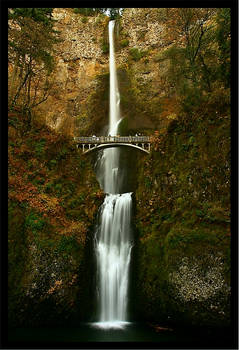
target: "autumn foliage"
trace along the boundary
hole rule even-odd
[[[102,199],[102,194],[94,181],[85,178],[87,171],[90,176],[93,176],[93,172],[86,160],[81,159],[81,158],[72,142],[65,137],[56,134],[45,127],[40,127],[36,130],[33,130],[24,137],[18,137],[11,132],[12,126],[10,126],[9,149],[8,159],[9,169],[9,201],[16,203],[22,207],[26,208],[27,212],[33,211],[36,213],[61,235],[70,235],[74,234],[80,242],[84,242],[86,237],[87,226],[93,219],[98,207],[96,203]],[[77,198],[77,194],[82,198],[80,207],[77,203],[74,209],[79,214],[74,216],[70,215],[67,211],[68,206],[72,206],[72,198]],[[84,167],[84,172],[80,170]]]

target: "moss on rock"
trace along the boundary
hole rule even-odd
[[[167,134],[161,133],[149,158],[141,161],[139,168],[138,187],[136,193],[136,223],[139,237],[138,252],[138,273],[137,288],[140,308],[139,312],[143,318],[157,322],[193,324],[203,326],[226,326],[230,324],[230,178],[228,158],[230,146],[229,132],[230,128],[228,116],[229,112],[214,110],[213,104],[208,103],[203,106],[207,111],[203,117],[194,118],[190,115],[185,114],[179,119],[172,120],[167,129]],[[200,115],[198,106],[196,111]]]

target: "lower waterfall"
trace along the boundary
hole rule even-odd
[[[97,232],[96,243],[97,264],[99,288],[99,322],[102,327],[121,327],[127,320],[127,298],[130,258],[132,245],[131,228],[131,218],[132,202],[131,193],[126,193],[122,194],[107,194],[101,209],[99,232]]]

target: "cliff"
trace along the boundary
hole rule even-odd
[[[108,55],[103,53],[102,48],[102,41],[104,37],[104,33],[107,29],[108,17],[104,15],[100,15],[91,17],[85,17],[74,13],[73,9],[66,9],[56,8],[53,12],[53,17],[55,21],[54,29],[59,32],[60,42],[54,47],[55,67],[54,71],[51,77],[52,88],[47,101],[38,107],[38,114],[44,116],[46,124],[59,132],[67,133],[70,135],[79,135],[79,129],[82,134],[86,128],[86,134],[96,121],[98,126],[106,124],[107,122],[106,104],[102,106],[100,94],[102,89],[101,85],[100,76],[108,71]],[[94,107],[98,103],[99,109],[96,116]]]
[[[44,116],[46,123],[56,130],[73,135],[100,134],[108,121],[109,70],[107,45],[108,39],[108,17],[101,14],[97,16],[87,17],[74,13],[73,9],[64,9],[56,8],[53,13],[55,21],[54,27],[59,33],[61,41],[55,47],[56,67],[51,78],[52,88],[47,101],[38,107],[38,114]],[[166,38],[165,24],[160,23],[160,9],[125,9],[121,19],[117,22],[115,31],[117,52],[116,57],[121,97],[121,109],[124,122],[128,129],[135,133],[138,129],[143,129],[150,134],[150,129],[158,129],[161,122],[167,125],[168,117],[173,117],[162,99],[165,95],[165,62],[158,68],[157,56],[160,50],[170,45],[171,41]],[[141,102],[147,100],[147,107]]]
[[[136,312],[150,321],[203,326],[229,326],[231,314],[230,306],[231,290],[230,272],[231,268],[231,254],[230,247],[231,241],[230,218],[230,173],[229,166],[230,140],[229,136],[230,124],[229,104],[226,109],[218,100],[217,106],[209,104],[203,115],[190,124],[191,116],[187,116],[184,120],[172,121],[165,135],[159,138],[157,146],[148,159],[142,159],[139,169],[138,187],[136,191],[136,214],[135,223],[138,228],[137,261],[138,280],[134,282],[137,286],[135,292],[139,297],[137,304],[142,306]]]

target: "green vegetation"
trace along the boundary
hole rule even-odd
[[[230,9],[169,9],[170,19],[167,23],[170,29],[175,28],[170,37],[177,42],[155,57],[158,62],[166,60],[170,60],[170,67],[167,73],[167,79],[169,83],[183,99],[187,110],[196,103],[200,104],[205,98],[205,94],[217,88],[221,82],[226,89],[229,85],[230,69]],[[182,45],[179,45],[181,41]]]
[[[26,217],[25,222],[26,227],[30,229],[33,232],[43,229],[44,225],[45,225],[45,221],[43,219],[33,212],[30,212],[28,216]]]
[[[139,61],[141,58],[146,56],[147,54],[147,52],[145,51],[141,51],[137,48],[131,48],[129,51],[129,52],[131,56],[134,61]]]
[[[116,19],[120,16],[120,8],[74,8],[74,13],[79,14],[86,16],[94,16],[98,14],[109,13],[109,16],[111,20]]]
[[[42,22],[47,28],[48,26],[52,28],[53,24],[52,19],[52,14],[53,8],[9,8],[8,13],[8,18],[12,20],[15,20],[23,18],[31,18],[35,21],[38,22]]]
[[[88,21],[87,17],[82,17],[81,20],[82,23],[87,23]]]
[[[121,48],[122,47],[127,47],[129,43],[129,40],[128,39],[124,39],[120,41]]]
[[[108,54],[109,52],[109,43],[102,41],[102,47],[101,47],[104,54]]]
[[[231,33],[231,9],[227,8],[223,8],[218,11],[216,20],[217,22],[218,28],[216,32],[216,38],[219,48],[219,58],[220,64],[217,72],[222,82],[224,82],[226,87],[230,87],[230,67],[231,43],[230,39]]]
[[[74,13],[79,14],[86,16],[93,16],[99,13],[101,13],[105,12],[106,9],[104,8],[74,8]]]

